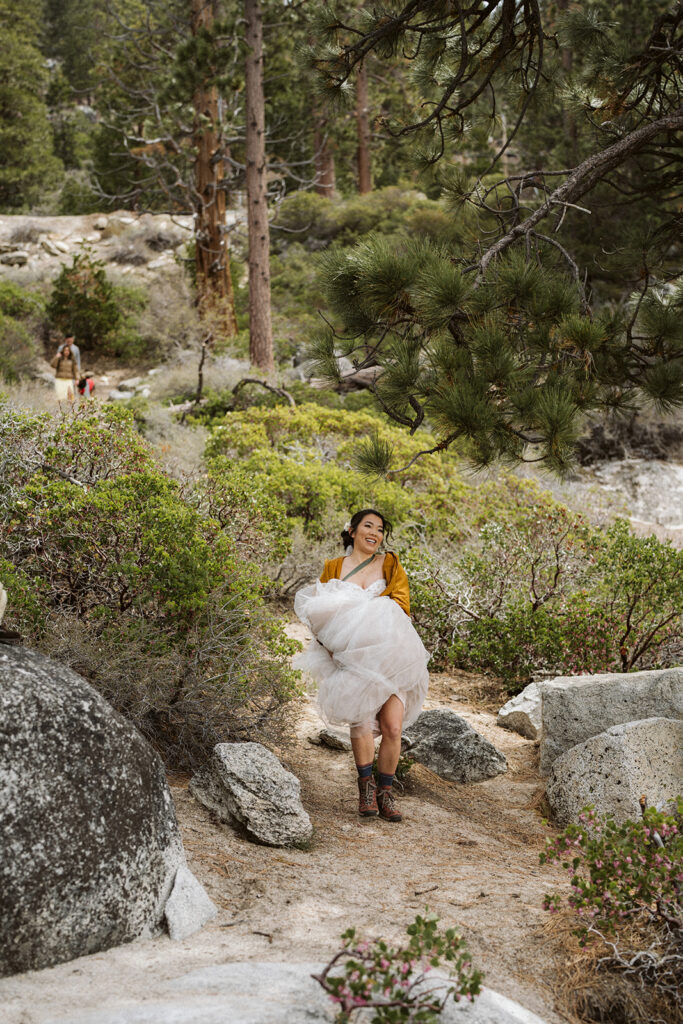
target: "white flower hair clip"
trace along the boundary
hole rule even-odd
[[[350,532],[351,528],[351,524],[350,521],[346,521],[342,529],[346,532]]]

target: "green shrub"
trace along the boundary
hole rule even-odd
[[[422,546],[409,551],[404,559],[411,578],[413,614],[426,644],[433,653],[433,663],[490,672],[502,678],[511,692],[517,692],[537,674],[576,674],[628,670],[646,665],[667,664],[667,653],[683,637],[682,600],[683,555],[668,542],[633,536],[626,522],[618,520],[606,531],[589,528],[581,517],[537,492],[516,490],[517,504],[511,504],[511,493],[500,487],[487,522],[468,534],[468,525],[476,525],[487,505],[485,492],[478,492],[479,508],[466,507],[451,529],[464,539],[457,548],[443,545],[436,553]]]
[[[269,494],[285,507],[291,531],[298,522],[307,537],[322,539],[328,526],[329,512],[336,512],[340,530],[351,509],[371,506],[381,508],[390,518],[405,521],[414,518],[417,490],[423,506],[428,506],[432,491],[437,498],[448,488],[453,500],[464,488],[451,462],[435,459],[416,463],[409,479],[400,483],[383,480],[370,480],[353,466],[357,436],[377,430],[406,462],[418,451],[421,441],[410,437],[407,431],[381,424],[371,415],[326,408],[309,403],[296,407],[253,408],[240,412],[229,413],[213,429],[207,444],[206,455],[214,475],[230,472],[236,458],[255,479],[261,479]]]
[[[0,335],[2,339],[0,346],[0,379],[9,382],[14,382],[31,370],[36,354],[36,345],[34,337],[30,329],[22,322],[0,313]]]
[[[438,928],[438,918],[427,910],[424,915],[417,915],[414,922],[407,928],[408,941],[402,946],[394,946],[381,939],[363,941],[358,939],[355,929],[350,928],[341,937],[344,945],[319,975],[314,975],[338,1009],[337,1022],[344,1024],[372,1012],[371,1024],[398,1024],[410,1022],[436,1024],[442,1011],[451,999],[457,1002],[464,997],[470,1002],[480,993],[482,974],[472,968],[470,956],[465,943],[455,929],[449,928],[442,933]],[[443,966],[447,969],[449,977],[446,983],[440,978],[430,984],[429,971]]]
[[[79,345],[85,352],[104,348],[108,339],[121,324],[122,314],[115,296],[114,287],[107,278],[103,263],[95,259],[86,251],[74,255],[71,266],[64,266],[55,280],[46,310],[46,315],[50,323],[66,335],[74,335]]]
[[[595,976],[591,994],[593,1005],[620,1009],[619,1018],[627,1022],[677,1019],[683,982],[683,797],[678,797],[674,814],[643,805],[642,818],[617,824],[612,817],[598,815],[592,807],[584,808],[576,824],[571,824],[554,839],[548,841],[540,857],[541,863],[560,863],[572,882],[566,901],[577,921],[576,934],[581,946],[598,946],[594,956],[599,956],[599,975]],[[564,901],[552,893],[544,898],[544,908],[556,913]],[[609,1019],[601,1014],[587,1019]]]
[[[26,289],[10,281],[0,281],[0,311],[3,315],[17,319],[25,319],[38,316],[42,313],[45,304],[43,298],[40,294]]]
[[[43,651],[58,656],[83,674],[178,764],[194,764],[219,740],[256,734],[277,718],[297,691],[297,677],[287,663],[295,646],[263,604],[269,580],[255,556],[276,536],[278,508],[261,500],[243,475],[223,483],[221,490],[184,488],[158,470],[150,450],[136,433],[131,413],[118,407],[82,408],[55,418],[18,413],[0,404],[0,558],[8,573],[10,596],[9,621]]]

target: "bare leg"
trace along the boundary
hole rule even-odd
[[[372,764],[374,760],[374,738],[371,732],[367,734],[351,738],[352,748],[356,765],[360,767],[365,765]]]
[[[402,702],[396,695],[392,695],[386,702],[381,709],[378,716],[382,738],[378,755],[378,771],[384,774],[394,774],[400,757],[402,728],[404,712],[404,706]]]

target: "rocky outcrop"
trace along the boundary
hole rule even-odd
[[[495,746],[479,734],[462,718],[450,710],[436,709],[422,712],[416,721],[406,731],[406,736],[410,743],[408,753],[411,758],[426,766],[444,779],[462,783],[478,782],[495,776],[507,770],[506,758]]]
[[[338,1018],[338,1010],[312,975],[320,973],[322,964],[302,962],[291,963],[239,961],[202,968],[166,982],[162,1000],[93,1011],[75,1012],[51,1024],[186,1024],[317,1024],[332,1024]],[[544,1024],[540,1018],[517,1003],[490,989],[482,988],[481,994],[471,1003],[449,999],[438,1017],[442,1024]],[[443,986],[446,977],[435,971],[431,976],[434,987]]]
[[[509,700],[499,711],[497,717],[497,724],[502,727],[514,731],[528,739],[535,740],[541,735],[541,693],[539,683],[533,682],[528,685],[518,694]]]
[[[614,726],[654,717],[663,717],[676,720],[683,718],[683,667],[622,674],[605,674],[558,678],[549,682],[540,684],[542,696],[542,727],[540,769],[543,775],[548,775],[555,760],[572,747]]]
[[[194,775],[189,787],[194,796],[224,822],[245,830],[248,837],[264,844],[278,847],[293,846],[307,841],[312,836],[312,824],[301,803],[299,779],[284,769],[274,754],[258,743],[223,743],[216,746],[209,764]]]
[[[74,672],[29,649],[0,646],[0,888],[3,910],[0,920],[0,974],[41,968],[117,945],[158,929],[163,923],[165,905],[177,872],[185,860],[171,796],[160,759],[141,735]]]
[[[641,817],[640,798],[643,794],[649,806],[663,807],[683,792],[683,722],[660,718],[651,718],[614,727],[574,746],[554,761],[547,784],[547,798],[557,823],[563,825],[577,820],[582,809],[591,803],[600,815],[612,815],[618,823]]]

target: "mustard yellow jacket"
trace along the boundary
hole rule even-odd
[[[385,555],[383,566],[383,573],[387,584],[386,588],[380,596],[387,596],[396,601],[406,614],[410,616],[409,586],[407,576],[396,555],[390,552]],[[323,571],[320,578],[320,582],[325,583],[332,579],[339,579],[344,556],[333,559],[325,560]]]

